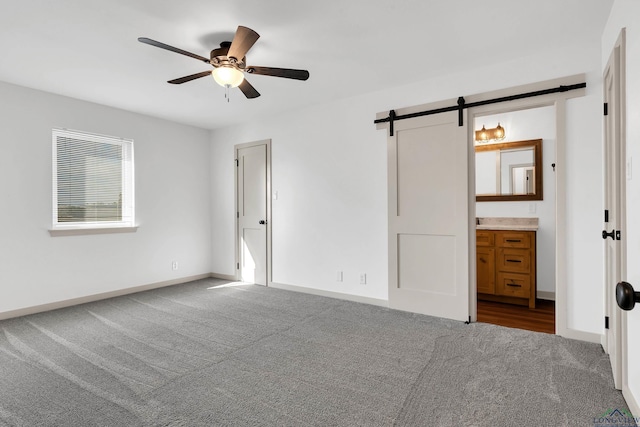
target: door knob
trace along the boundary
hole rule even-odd
[[[264,225],[266,224],[266,220],[260,220],[259,223],[260,225]]]
[[[632,310],[634,307],[636,302],[640,302],[640,292],[635,292],[633,286],[626,282],[622,281],[617,284],[616,289],[616,300],[619,307],[624,310]]]

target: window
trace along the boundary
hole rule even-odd
[[[53,129],[53,230],[135,227],[134,206],[133,141],[114,137],[110,137],[60,129]]]

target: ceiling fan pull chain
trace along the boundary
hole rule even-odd
[[[228,103],[230,102],[230,98],[229,87],[230,87],[229,85],[225,85],[225,97]]]

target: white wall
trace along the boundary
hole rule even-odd
[[[575,177],[567,191],[571,193],[593,174],[600,176],[601,165],[590,157],[581,162],[581,150],[599,149],[601,130],[600,46],[594,45],[551,47],[544,55],[511,60],[492,66],[444,76],[408,86],[391,88],[323,105],[313,106],[248,124],[214,131],[212,137],[213,190],[216,203],[213,207],[214,257],[213,272],[234,275],[234,239],[233,144],[272,138],[273,189],[279,192],[279,198],[273,205],[273,281],[316,289],[382,299],[387,297],[386,136],[383,131],[376,131],[373,122],[376,112],[448,99],[494,90],[586,72],[587,76],[587,95],[578,102],[569,102],[569,108],[589,114],[581,118],[579,127],[570,122],[567,138],[575,162],[582,164],[567,171]],[[602,334],[602,285],[596,278],[601,278],[601,262],[584,264],[582,259],[601,258],[601,242],[596,240],[585,243],[576,235],[568,243],[568,257],[571,263],[569,287],[578,297],[570,301],[569,314],[572,328]],[[596,188],[591,197],[579,200],[580,211],[572,210],[568,223],[590,211],[599,217],[601,195]],[[589,276],[594,288],[572,279],[583,271]],[[367,272],[369,284],[362,286],[357,283],[358,272]],[[345,270],[345,282],[335,282],[335,271]]]
[[[505,142],[509,142],[536,139],[543,139],[542,158],[542,165],[537,165],[536,173],[542,172],[543,182],[543,200],[539,201],[476,202],[476,217],[539,217],[539,228],[536,234],[537,242],[537,291],[551,292],[556,293],[555,273],[556,213],[556,176],[551,164],[556,162],[556,140],[555,107],[551,106],[476,117],[474,130],[480,129],[483,124],[488,128],[493,128],[499,123],[505,128],[506,134]]]
[[[202,274],[210,273],[212,253],[210,211],[211,183],[209,170],[210,144],[208,131],[4,83],[0,83],[0,127],[3,133],[0,160],[0,193],[2,204],[0,211],[0,282],[2,293],[0,300],[0,313],[30,307]],[[135,156],[136,206],[139,229],[134,233],[53,237],[48,234],[52,219],[52,127],[60,127],[134,139]],[[179,261],[179,270],[171,271],[172,260]]]
[[[640,14],[640,2],[633,0],[616,0],[604,32],[602,40],[602,71],[605,68],[610,54],[622,28],[626,28],[626,82],[627,86],[626,115],[627,122],[626,131],[626,147],[627,161],[632,162],[632,179],[627,180],[627,226],[625,243],[627,250],[627,280],[634,286],[636,291],[640,291],[640,224],[637,220],[640,216],[640,129],[640,100],[638,96],[640,92],[640,22],[638,18]],[[624,394],[636,417],[640,416],[640,366],[638,362],[640,358],[640,308],[636,308],[627,314],[628,329],[627,350],[629,389],[632,395]]]
[[[387,299],[386,212],[386,142],[384,133],[375,131],[372,112],[364,105],[353,108],[352,99],[291,113],[287,116],[232,129],[214,132],[212,149],[214,193],[216,200],[214,208],[214,233],[225,237],[214,242],[214,273],[235,274],[234,241],[233,144],[272,138],[272,189],[278,192],[278,200],[272,200],[273,262],[273,282],[301,286],[380,299]],[[359,285],[359,273],[366,273],[368,284]],[[343,282],[336,282],[337,271],[343,271]]]

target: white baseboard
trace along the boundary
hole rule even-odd
[[[623,396],[631,412],[636,419],[640,417],[640,406],[637,400],[629,388],[625,385],[622,390]]]
[[[566,338],[584,341],[593,343],[597,344],[601,344],[602,336],[601,334],[594,333],[576,330],[567,328],[566,330],[562,331],[557,331],[557,334],[561,336]]]
[[[355,295],[336,292],[316,289],[273,282],[271,282],[267,285],[274,288],[292,291],[327,297],[355,302],[362,303],[384,307],[388,307],[388,301],[374,298]]]
[[[555,292],[537,290],[536,295],[538,299],[554,301],[556,300],[556,296]]]
[[[0,313],[0,320],[2,320],[39,313],[77,305],[135,293],[189,282],[202,279],[213,277],[211,273],[202,274],[165,281],[107,292],[50,303],[14,310],[3,312]]]
[[[211,273],[210,277],[219,279],[224,280],[233,281],[237,281],[237,279],[235,276],[231,275],[215,273]]]

